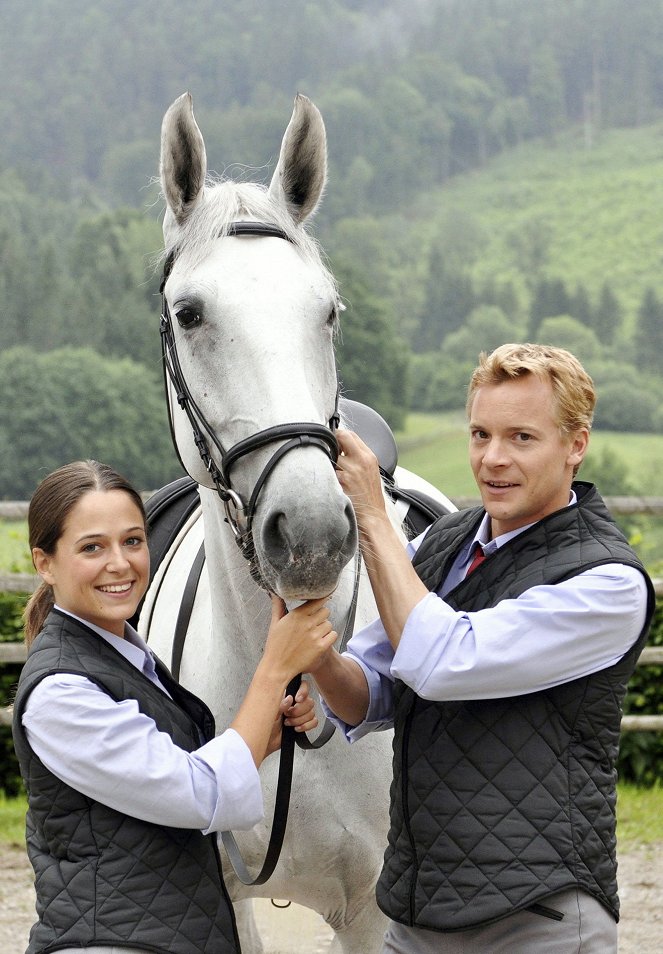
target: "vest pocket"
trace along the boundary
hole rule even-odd
[[[564,918],[564,913],[541,904],[536,903],[529,906],[526,910],[534,914],[557,921],[562,921]]]

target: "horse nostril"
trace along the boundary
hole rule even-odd
[[[262,540],[266,556],[273,562],[274,558],[292,549],[288,533],[288,523],[286,515],[283,511],[277,511],[272,513],[265,519],[262,530]]]
[[[348,499],[345,504],[344,509],[344,514],[347,520],[349,529],[352,533],[353,530],[356,531],[356,519],[354,509],[350,500]]]

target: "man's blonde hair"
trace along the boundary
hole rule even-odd
[[[583,428],[591,429],[596,398],[595,388],[592,380],[576,357],[564,349],[545,345],[527,343],[523,344],[504,344],[489,354],[482,352],[470,381],[466,409],[469,417],[475,393],[482,386],[495,385],[531,374],[541,379],[550,381],[556,401],[558,422],[562,433],[569,434]]]

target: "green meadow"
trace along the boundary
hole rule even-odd
[[[595,301],[604,282],[608,280],[624,307],[629,327],[647,286],[663,296],[663,276],[660,266],[660,210],[663,199],[663,125],[660,121],[644,127],[602,131],[589,149],[574,128],[558,136],[554,142],[529,142],[493,158],[484,168],[453,177],[436,195],[421,197],[423,221],[435,224],[440,216],[463,226],[459,241],[470,234],[481,235],[480,254],[472,256],[471,271],[478,285],[497,276],[510,280],[526,294],[528,279],[538,267],[546,277],[560,277],[570,290],[582,283]]]
[[[28,543],[27,522],[16,520],[6,521],[2,520],[0,524],[0,571],[13,573],[32,572],[32,565],[30,557]]]

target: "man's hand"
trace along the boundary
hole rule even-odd
[[[336,464],[337,477],[344,491],[352,503],[360,531],[364,531],[372,519],[389,520],[386,513],[378,460],[370,448],[354,432],[339,429],[336,434],[341,452]]]
[[[314,701],[309,695],[309,687],[307,681],[302,681],[294,700],[290,694],[284,698],[279,708],[279,712],[275,721],[267,748],[266,756],[280,749],[282,735],[282,725],[293,727],[296,732],[305,732],[314,730],[318,725],[318,721]]]

